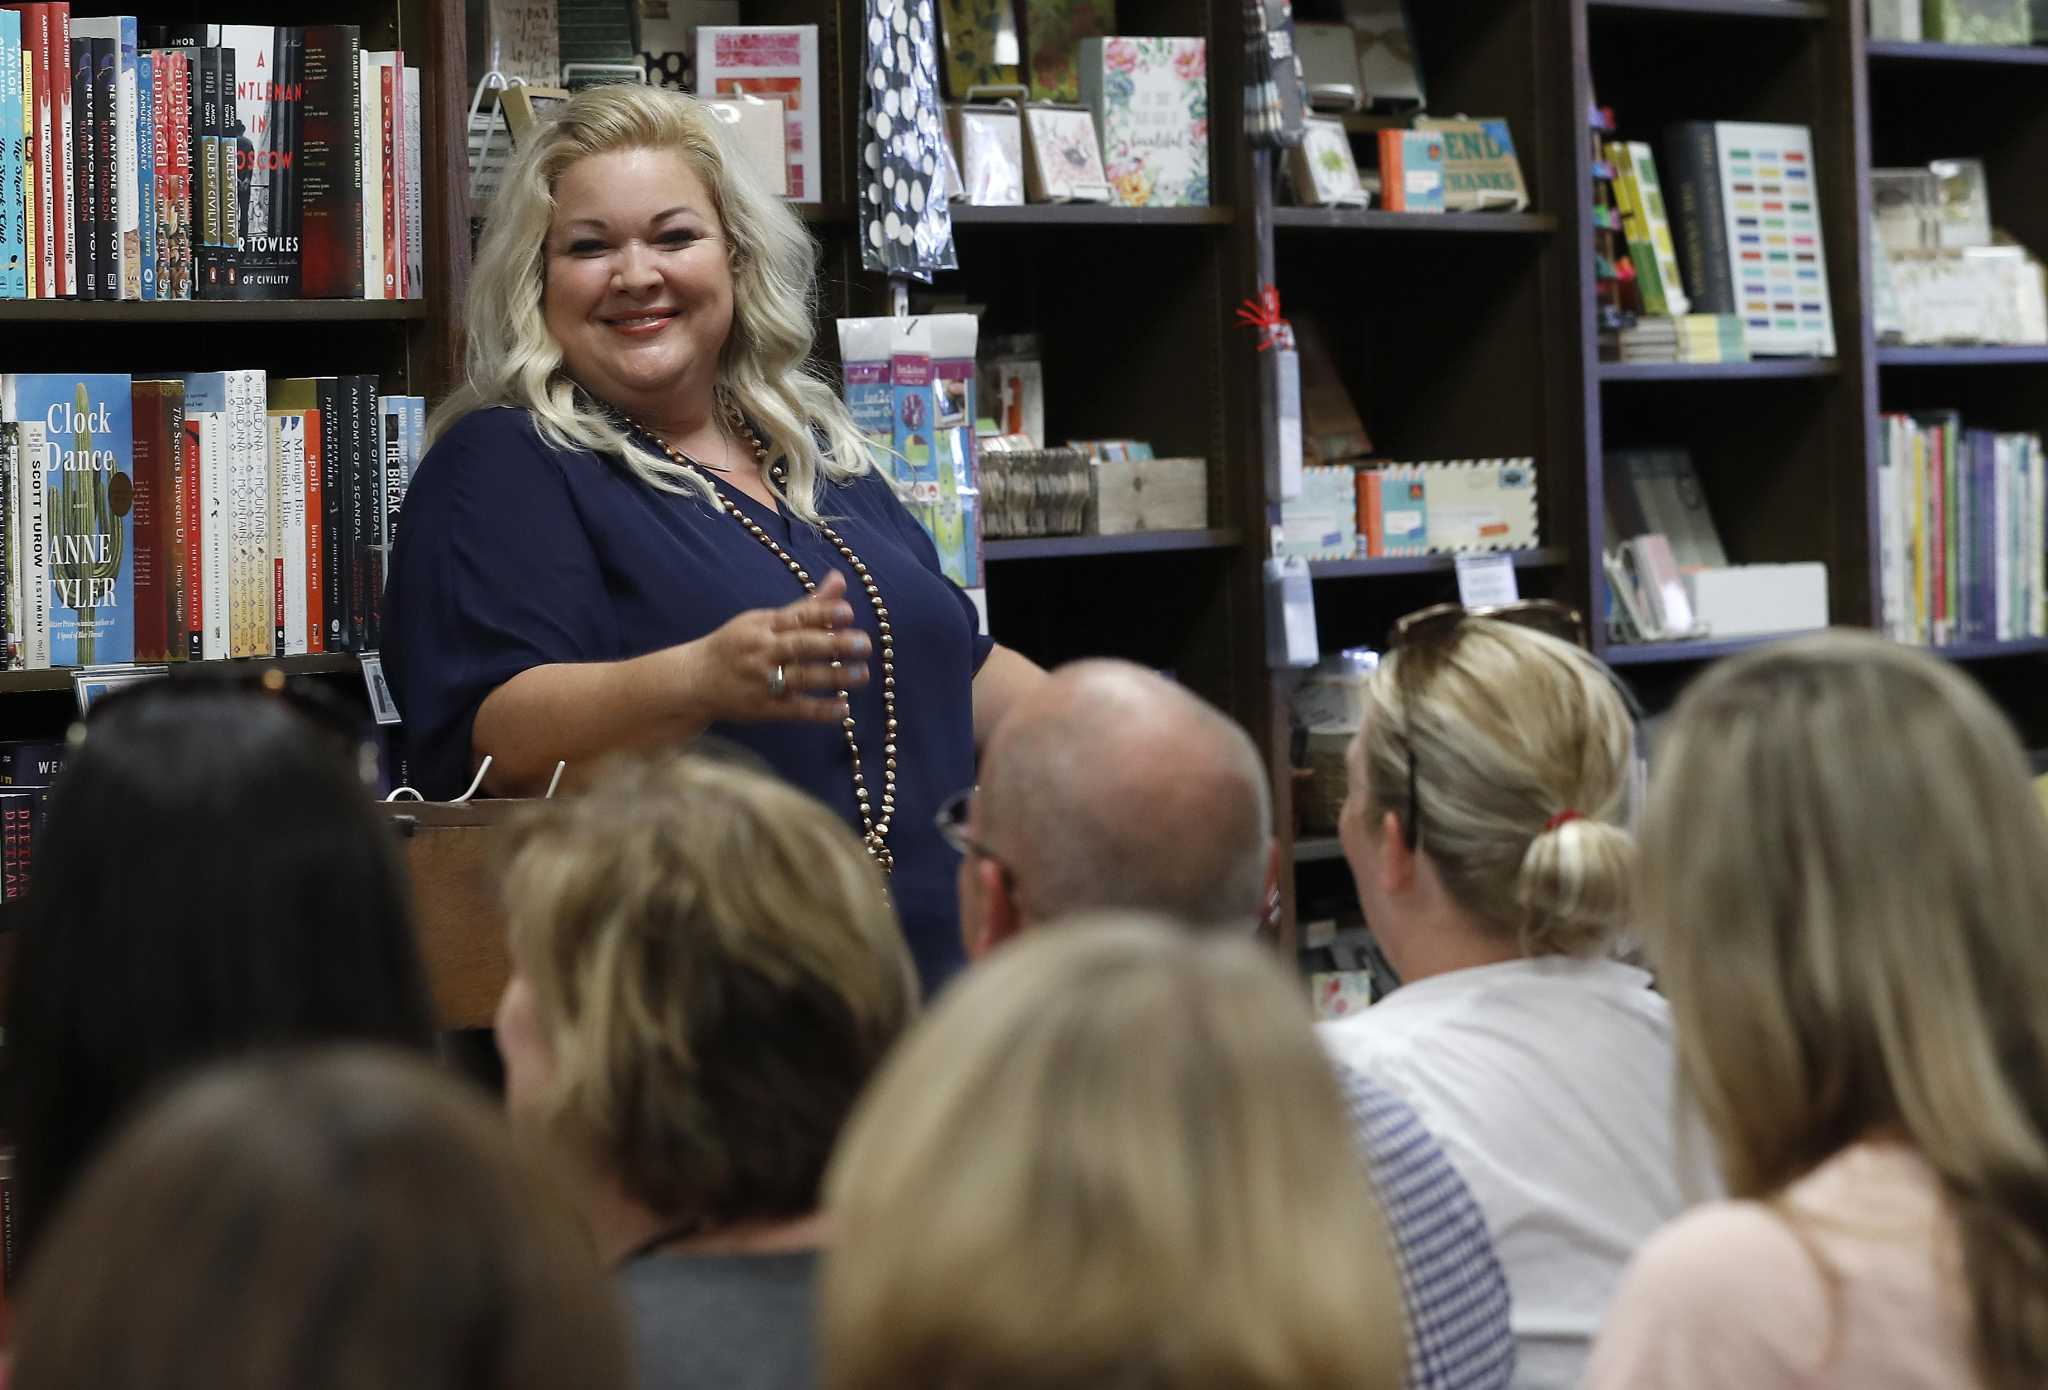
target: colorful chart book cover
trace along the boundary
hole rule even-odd
[[[51,666],[71,666],[131,662],[134,658],[133,577],[133,443],[131,378],[125,374],[13,374],[4,379],[4,417],[39,422],[45,431],[43,470],[48,540]]]
[[[1836,349],[1829,299],[1810,132],[1804,126],[1720,123],[1716,130],[1728,240],[1736,280],[1737,306],[1744,320],[1751,350],[1759,354],[1834,356]]]
[[[1101,131],[1105,171],[1121,206],[1206,206],[1210,203],[1209,116],[1205,41],[1199,38],[1112,37],[1082,39],[1080,73],[1083,99],[1094,113]]]

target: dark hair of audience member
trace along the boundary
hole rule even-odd
[[[484,1097],[397,1050],[355,1047],[229,1063],[187,1079],[114,1140],[49,1228],[44,1249],[22,1292],[13,1341],[12,1390],[626,1390],[630,1376],[619,1310],[578,1215],[537,1155],[524,1149]]]
[[[16,1256],[25,1262],[61,1196],[130,1106],[152,1085],[188,1066],[269,1044],[357,1040],[432,1047],[433,1014],[411,927],[406,880],[392,843],[341,740],[275,696],[246,691],[182,690],[170,684],[110,699],[97,709],[56,786],[35,854],[8,986],[0,1098],[17,1150]]]

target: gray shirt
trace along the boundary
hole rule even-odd
[[[813,1290],[819,1256],[816,1250],[776,1254],[701,1256],[656,1253],[631,1262],[618,1276],[631,1330],[640,1390],[812,1390],[817,1383],[813,1351]]]

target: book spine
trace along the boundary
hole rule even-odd
[[[93,60],[92,165],[95,268],[99,276],[99,298],[112,300],[122,298],[123,278],[119,221],[117,160],[119,156],[118,45],[113,39],[96,37],[91,40]]]
[[[19,647],[19,586],[14,577],[17,547],[15,542],[16,508],[14,480],[19,468],[19,427],[15,422],[0,421],[0,669],[17,670]]]
[[[393,81],[400,76],[387,57],[379,66],[381,207],[383,222],[383,299],[401,298],[400,280],[403,261],[402,229],[403,225],[402,194],[398,176],[402,151],[397,144],[403,121],[399,106],[402,88]]]
[[[142,300],[156,299],[157,220],[156,171],[157,165],[155,67],[149,52],[135,54],[135,140],[136,162],[133,170],[137,236],[137,294]]]
[[[23,101],[24,87],[22,15],[13,11],[0,11],[0,298],[25,298],[30,294],[26,263],[34,240],[26,228],[27,130]]]
[[[57,99],[56,83],[67,80],[55,63],[54,22],[46,3],[31,7],[37,36],[32,52],[25,43],[25,56],[33,62],[32,78],[35,133],[31,148],[38,205],[37,228],[40,243],[41,297],[62,297],[70,293],[68,281],[60,272],[65,242],[58,225],[63,211],[56,191],[64,168],[56,125],[62,108]]]
[[[402,396],[379,397],[380,442],[382,463],[377,488],[378,533],[376,561],[371,574],[371,623],[373,646],[381,639],[381,611],[399,513],[406,486],[405,467],[405,405]]]
[[[1689,122],[1673,127],[1669,140],[1672,178],[1676,193],[1677,232],[1681,263],[1693,311],[1703,313],[1736,314],[1737,300],[1727,233],[1715,128],[1711,122]]]
[[[406,296],[412,298],[424,298],[423,194],[421,184],[421,79],[418,67],[408,67],[404,70],[405,134],[405,186]]]
[[[165,660],[182,662],[188,658],[189,630],[187,626],[191,513],[187,500],[188,470],[182,389],[175,385],[164,394],[163,442],[166,455],[165,540],[162,564],[164,598]]]
[[[22,499],[20,530],[22,538],[22,586],[24,617],[24,658],[27,669],[47,669],[51,666],[48,570],[48,517],[45,492],[46,476],[43,466],[46,443],[41,421],[22,421],[19,434],[20,458],[17,493]]]
[[[209,412],[205,417],[202,437],[203,491],[202,539],[205,587],[202,602],[204,621],[203,655],[207,660],[226,659],[231,655],[230,631],[231,541],[228,496],[230,460],[229,415],[225,412]]]
[[[95,258],[97,217],[94,209],[95,187],[93,176],[93,61],[90,39],[71,39],[67,68],[69,90],[66,114],[77,121],[77,128],[69,136],[73,154],[67,165],[73,265],[78,277],[74,283],[77,298],[88,299],[98,298],[98,269]]]
[[[133,598],[135,659],[148,663],[168,660],[168,640],[164,594],[164,523],[168,492],[168,442],[163,433],[165,422],[163,382],[138,380],[132,384],[133,438]]]
[[[181,507],[186,529],[179,556],[180,582],[186,604],[179,622],[186,641],[185,660],[201,661],[205,654],[205,593],[207,586],[205,528],[207,422],[203,415],[188,411],[183,418],[180,449],[184,470],[181,488]]]
[[[117,24],[114,55],[117,107],[115,185],[121,298],[134,300],[142,298],[141,210],[138,194],[143,156],[138,64],[137,25],[133,16],[122,16]]]
[[[1379,166],[1381,173],[1382,206],[1387,212],[1407,211],[1403,132],[1399,130],[1383,130],[1378,132]]]
[[[372,299],[383,298],[384,271],[383,258],[383,215],[379,88],[374,54],[360,53],[359,117],[361,177],[363,208],[361,231],[363,271],[362,297]]]
[[[268,640],[272,656],[285,655],[285,595],[283,579],[283,554],[280,504],[287,467],[285,459],[286,442],[284,435],[282,417],[272,414],[265,420],[267,474],[264,558],[264,574],[269,622]]]
[[[343,534],[348,520],[347,455],[348,427],[340,378],[320,378],[317,387],[322,419],[323,541],[323,596],[326,620],[325,651],[336,653],[347,651],[346,575],[346,546]]]
[[[195,211],[197,215],[198,264],[194,294],[196,298],[220,298],[224,287],[224,272],[220,253],[223,230],[223,208],[220,183],[220,142],[221,72],[219,48],[208,46],[194,51],[198,96],[192,127]]]
[[[176,299],[191,300],[197,274],[197,233],[195,223],[195,157],[197,152],[193,136],[192,110],[193,58],[189,51],[171,50],[167,55],[174,105],[171,115],[174,149],[172,162],[176,233],[170,259]]]
[[[364,297],[362,172],[359,135],[360,30],[354,25],[325,25],[306,28],[302,46],[304,135],[302,140],[303,292],[308,298],[357,298]]]
[[[242,543],[237,553],[242,625],[241,654],[253,657],[270,655],[272,592],[267,557],[269,450],[264,404],[264,379],[261,371],[244,371],[229,374],[240,448],[237,498],[241,515]]]
[[[220,65],[216,186],[220,203],[220,260],[223,298],[239,298],[241,246],[243,233],[239,170],[240,156],[235,93],[238,79],[237,58],[234,48],[223,45],[217,51]]]
[[[378,489],[378,423],[374,378],[359,375],[345,378],[350,415],[349,478],[348,591],[347,601],[349,650],[357,652],[372,650],[371,570],[375,562],[375,532]]]
[[[27,895],[32,859],[33,798],[25,792],[0,792],[0,886],[0,901],[22,901]]]
[[[304,469],[304,538],[303,563],[306,598],[306,628],[303,648],[309,655],[327,651],[326,632],[325,498],[322,412],[317,408],[308,414],[304,431],[305,462]]]
[[[24,205],[23,227],[27,248],[24,264],[27,298],[50,298],[51,286],[42,271],[46,223],[39,202],[38,164],[36,150],[36,54],[25,42],[22,52],[23,147],[25,162],[22,190]]]
[[[58,235],[57,266],[59,293],[66,296],[78,295],[78,246],[76,225],[71,199],[76,177],[75,131],[73,118],[69,4],[51,0],[47,7],[50,21],[50,47],[51,81],[56,157],[52,183],[55,200],[53,215]]]

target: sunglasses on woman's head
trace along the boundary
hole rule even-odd
[[[1536,599],[1495,606],[1468,608],[1456,602],[1438,604],[1407,614],[1394,623],[1386,646],[1389,652],[1405,649],[1413,653],[1426,649],[1448,651],[1468,619],[1483,618],[1537,631],[1586,649],[1587,645],[1585,622],[1577,610],[1552,600]],[[1402,690],[1403,740],[1407,750],[1406,814],[1402,826],[1405,847],[1412,853],[1418,848],[1421,840],[1418,766],[1414,740],[1408,724],[1411,672],[1416,664],[1414,656],[1396,665],[1396,677]]]

